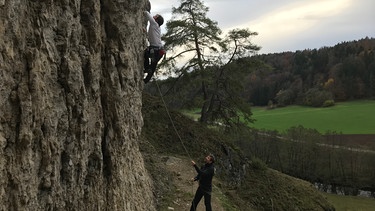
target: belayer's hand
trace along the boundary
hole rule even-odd
[[[193,161],[191,161],[191,162],[193,166],[197,164]]]

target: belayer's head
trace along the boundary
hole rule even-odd
[[[210,154],[206,156],[205,159],[205,163],[214,163],[215,162],[215,158],[213,154]]]
[[[164,21],[164,19],[161,15],[157,14],[154,16],[155,21],[159,24],[159,26],[163,25]]]

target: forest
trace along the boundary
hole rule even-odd
[[[375,95],[375,39],[367,37],[357,41],[343,42],[331,47],[324,47],[317,49],[309,49],[293,52],[288,52],[259,55],[255,55],[238,59],[227,65],[224,74],[221,78],[222,92],[231,92],[235,89],[246,103],[256,106],[285,106],[295,104],[317,107],[332,106],[336,102],[363,99],[373,99]],[[213,65],[205,69],[188,72],[178,78],[172,78],[159,82],[170,106],[180,109],[200,107],[202,102],[200,80],[195,80],[201,76],[199,71],[205,71],[205,79],[208,84],[215,82],[217,72]],[[154,86],[146,86],[147,91],[154,94],[158,94]]]
[[[262,70],[252,73],[245,87],[246,93],[249,93],[247,100],[255,105],[267,105],[270,101],[280,106],[294,104],[298,104],[317,107],[331,105],[336,101],[342,101],[373,98],[375,94],[375,39],[366,38],[356,41],[344,42],[331,47],[323,47],[319,49],[306,50],[294,52],[288,52],[277,54],[260,55],[255,57],[271,67],[266,75]]]

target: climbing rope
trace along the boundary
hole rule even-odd
[[[169,110],[164,100],[161,90],[157,81],[155,79],[155,82],[163,103],[166,111],[167,113],[171,123],[174,129],[174,130],[178,137],[185,151],[189,157],[191,161],[193,160],[190,154],[184,144],[181,137],[178,132],[175,126],[174,122],[171,117]],[[191,191],[193,195],[194,193],[194,182],[191,182]]]
[[[168,108],[165,102],[161,91],[159,85],[157,81],[155,79],[155,82],[163,103],[166,111],[170,120],[171,123],[174,129],[174,130],[178,137],[184,149],[188,156],[189,156],[190,160],[193,160],[191,156],[190,155],[190,154],[185,146],[185,145],[182,140],[178,132],[172,119]]]

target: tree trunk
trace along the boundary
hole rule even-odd
[[[142,30],[144,18],[143,13],[146,1],[118,0],[84,0],[61,0],[57,1],[45,0],[20,0],[8,1],[0,0],[0,201],[0,210],[155,210],[151,181],[146,171],[138,146],[138,141],[143,123],[141,112],[141,92],[143,84],[141,73],[144,36]]]
[[[204,81],[202,81],[202,87],[203,99],[203,103],[202,107],[201,112],[200,122],[205,123],[207,123],[208,119],[208,117],[207,110],[209,105],[207,89]]]

